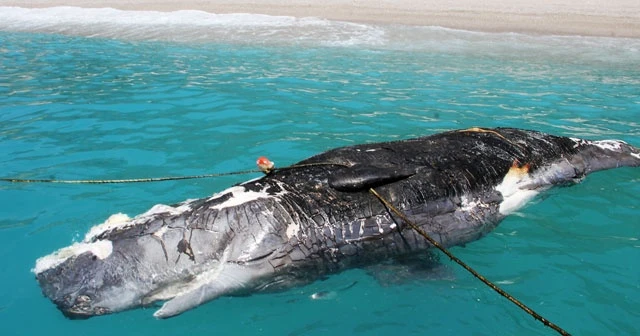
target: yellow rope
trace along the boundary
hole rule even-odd
[[[484,133],[488,133],[493,134],[505,140],[506,141],[511,143],[512,142],[501,134],[494,130],[480,128],[478,127],[473,127],[468,129],[458,130],[454,132],[467,132]]]
[[[556,331],[561,335],[570,335],[568,332],[548,320],[509,294],[477,272],[451,253],[439,243],[428,235],[427,233],[409,219],[401,212],[372,188],[368,190],[375,196],[389,209],[404,221],[410,227],[427,240],[431,244],[441,251],[452,260],[461,266],[485,284],[502,296],[506,298],[540,322]]]

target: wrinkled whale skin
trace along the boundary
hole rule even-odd
[[[358,145],[334,149],[302,161],[290,168],[277,170],[260,178],[242,183],[207,198],[186,201],[172,206],[158,205],[133,219],[120,214],[91,229],[83,241],[37,260],[34,272],[45,296],[51,299],[67,317],[85,318],[149,305],[158,301],[167,301],[154,315],[159,318],[171,317],[222,295],[236,295],[291,288],[349,268],[361,267],[428,250],[431,245],[393,215],[368,190],[372,187],[444,246],[462,245],[478,239],[492,230],[506,216],[519,209],[539,193],[555,185],[572,184],[594,171],[624,166],[640,166],[640,151],[624,142],[613,140],[593,141],[555,136],[534,131],[505,128],[491,129],[472,128],[401,141]]]

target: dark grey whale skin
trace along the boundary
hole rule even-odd
[[[103,260],[88,252],[75,255],[61,263],[36,275],[45,296],[51,299],[65,315],[71,318],[84,318],[149,305],[154,302],[168,300],[155,316],[159,318],[172,317],[222,295],[237,295],[291,288],[346,269],[371,265],[428,250],[430,245],[385,208],[368,190],[374,188],[444,246],[462,245],[478,239],[493,229],[510,212],[503,209],[510,182],[516,177],[519,188],[529,191],[542,191],[554,185],[575,183],[591,172],[623,166],[640,166],[640,150],[620,141],[596,142],[555,136],[534,131],[507,128],[485,129],[474,128],[400,141],[359,145],[333,149],[300,162],[297,167],[277,170],[261,178],[243,183],[211,197],[186,202],[172,206],[180,211],[160,211],[140,217],[132,224],[102,232],[88,242],[110,241],[114,251]],[[247,202],[242,197],[251,196]]]

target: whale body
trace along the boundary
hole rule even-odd
[[[640,150],[622,141],[614,140],[593,141],[555,136],[534,131],[506,128],[472,128],[401,141],[366,144],[333,149],[262,177],[239,184],[206,198],[190,200],[174,205],[158,205],[133,218],[120,214],[113,215],[105,222],[90,229],[82,241],[38,259],[33,270],[44,294],[69,318],[86,318],[165,302],[153,315],[159,318],[174,316],[221,296],[283,290],[312,282],[324,276],[351,268],[368,266],[429,250],[432,246],[387,209],[368,189],[373,188],[443,246],[462,245],[478,239],[495,228],[502,219],[522,207],[538,194],[554,186],[576,183],[591,172],[625,166],[640,166]]]

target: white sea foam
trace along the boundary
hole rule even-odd
[[[324,45],[376,45],[384,42],[384,31],[374,26],[347,22],[333,21],[313,17],[301,18],[240,13],[232,14],[218,14],[195,10],[185,10],[170,12],[142,11],[128,11],[106,8],[57,7],[31,9],[15,7],[0,7],[0,30],[30,32],[56,33],[70,35],[137,40],[193,42],[202,41],[241,42],[246,43],[314,43]]]
[[[302,18],[241,13],[231,14],[217,14],[194,10],[185,10],[170,12],[146,11],[128,11],[106,8],[55,7],[39,8],[0,7],[0,30],[8,31],[53,33],[70,35],[131,40],[184,42],[215,42],[260,45],[294,45],[317,46],[358,47],[391,50],[417,50],[435,53],[472,54],[478,56],[490,56],[508,57],[524,62],[553,59],[572,62],[581,61],[629,63],[640,59],[640,39],[567,36],[547,36],[512,33],[486,33],[427,26],[361,24],[310,17]],[[639,82],[634,78],[612,78],[632,86]]]

